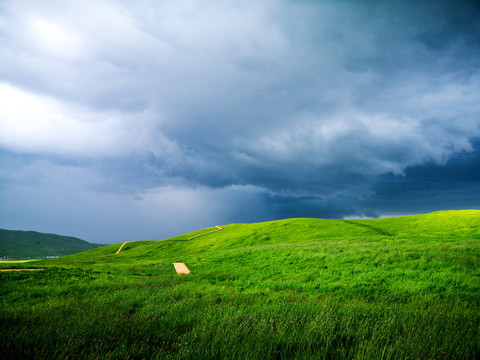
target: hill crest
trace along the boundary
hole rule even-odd
[[[187,256],[243,249],[247,251],[261,247],[290,246],[304,244],[346,242],[350,241],[373,242],[408,241],[428,241],[436,239],[443,242],[453,241],[457,239],[480,240],[480,210],[467,210],[465,211],[442,211],[428,214],[376,219],[342,220],[298,218],[248,224],[238,224],[222,225],[222,231],[213,231],[214,227],[204,229],[162,240],[147,240],[113,244],[82,253],[69,256],[66,260],[106,263],[110,262],[153,261],[179,261]],[[122,245],[122,250],[117,254]]]

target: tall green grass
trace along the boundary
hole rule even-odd
[[[419,216],[389,219],[344,221],[307,219],[293,219],[269,223],[228,225],[223,230],[188,241],[147,241],[127,243],[118,255],[114,255],[121,244],[111,245],[63,258],[17,265],[27,267],[46,267],[47,271],[0,273],[0,348],[4,358],[136,359],[471,359],[480,356],[480,254],[479,233],[480,211],[444,212]],[[193,274],[186,276],[176,276],[172,262],[186,262]]]

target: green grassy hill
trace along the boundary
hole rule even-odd
[[[366,220],[331,220],[306,218],[292,219],[250,224],[234,224],[222,226],[223,230],[215,232],[186,241],[190,237],[215,230],[213,227],[196,231],[161,241],[140,241],[128,242],[119,254],[115,255],[122,243],[110,245],[64,258],[61,262],[76,262],[94,264],[111,263],[124,263],[140,262],[145,263],[161,261],[178,261],[198,254],[202,255],[236,249],[259,250],[266,248],[308,246],[322,243],[334,245],[338,244],[347,245],[355,243],[369,244],[373,242],[398,244],[406,242],[422,244],[429,241],[445,243],[462,239],[480,239],[480,210],[465,210],[463,211],[443,211],[422,215]]]
[[[116,256],[121,243],[106,246],[61,258],[17,265],[41,267],[46,271],[0,273],[0,346],[7,357],[33,358],[248,359],[478,359],[480,355],[480,210],[438,212],[424,215],[368,220],[291,219],[264,223],[225,225],[222,230],[184,241],[193,236],[214,230],[210,228],[164,240],[128,242]],[[191,275],[176,275],[172,262],[184,262],[191,271]]]
[[[48,256],[62,256],[81,252],[96,248],[101,245],[93,244],[77,238],[57,235],[53,234],[48,234],[31,231],[17,231],[0,229],[0,257],[23,257],[40,258]]]

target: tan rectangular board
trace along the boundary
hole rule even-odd
[[[190,270],[188,269],[184,263],[173,263],[174,266],[177,273],[178,274],[190,274]]]

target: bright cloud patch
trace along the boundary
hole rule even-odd
[[[81,106],[60,102],[54,98],[21,90],[5,83],[0,83],[0,96],[2,103],[0,110],[0,146],[15,151],[42,154],[52,154],[76,156],[115,157],[123,156],[136,151],[152,151],[167,147],[174,148],[173,144],[164,138],[157,138],[158,146],[151,146],[150,130],[151,121],[149,112],[138,114],[123,114],[119,112],[94,112]]]

